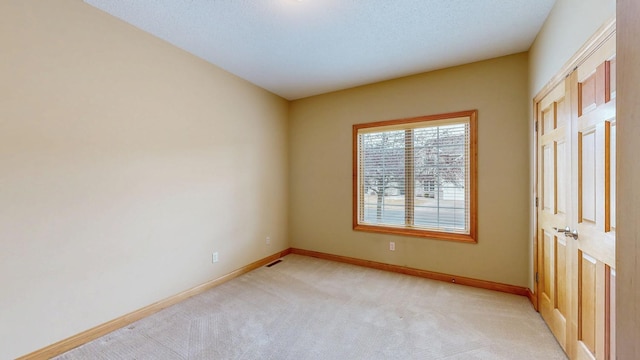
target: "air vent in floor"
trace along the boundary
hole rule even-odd
[[[267,267],[271,267],[283,261],[279,259],[280,260],[277,260],[265,266]]]

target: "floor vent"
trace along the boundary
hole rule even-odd
[[[267,267],[271,267],[283,261],[279,259],[280,260],[277,260],[265,266]]]

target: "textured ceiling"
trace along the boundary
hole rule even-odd
[[[245,0],[86,0],[84,1],[259,86],[290,100],[437,69],[478,61],[528,50],[556,0]]]

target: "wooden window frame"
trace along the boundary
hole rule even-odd
[[[357,124],[353,125],[352,141],[353,145],[352,159],[353,163],[353,178],[352,219],[353,229],[359,231],[401,235],[469,243],[477,243],[477,210],[478,206],[477,195],[477,155],[478,151],[477,110],[464,111],[417,117]],[[460,118],[467,117],[469,121],[469,204],[469,234],[420,229],[400,226],[361,224],[359,220],[359,214],[360,200],[358,196],[360,186],[358,168],[359,161],[358,146],[358,132],[362,129],[410,124],[424,122]],[[413,194],[413,186],[410,186],[409,195]]]

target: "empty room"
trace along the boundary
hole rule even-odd
[[[632,0],[458,0],[345,1],[325,0],[212,1],[0,0],[0,359],[640,359],[640,261],[640,188],[640,126],[639,2]]]

